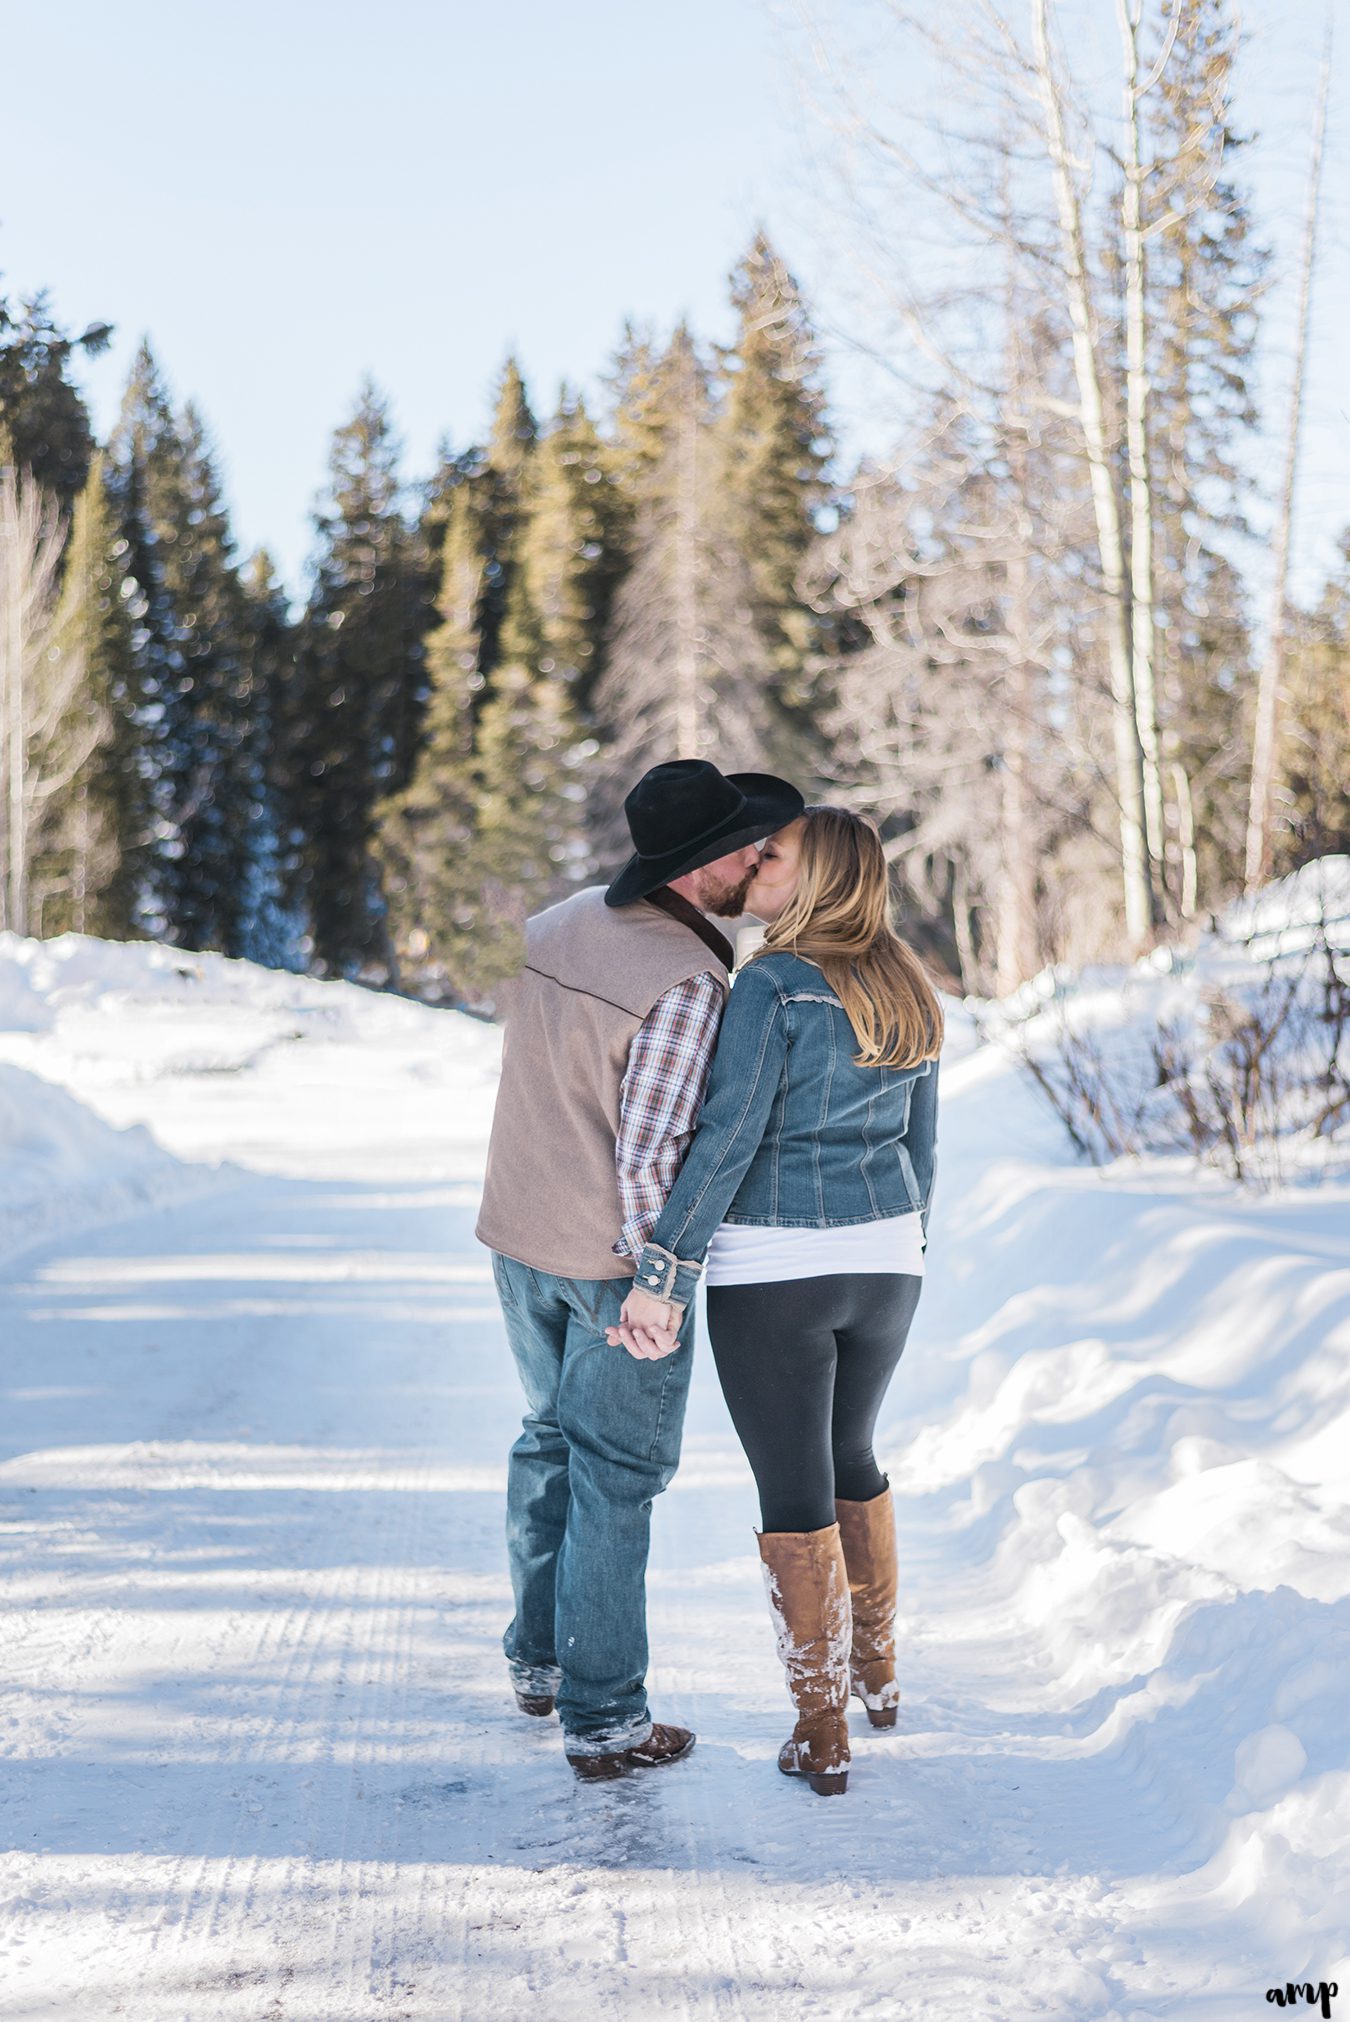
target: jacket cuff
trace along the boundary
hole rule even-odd
[[[686,1307],[692,1303],[704,1269],[703,1264],[681,1260],[658,1244],[648,1241],[637,1260],[635,1284],[653,1297]]]

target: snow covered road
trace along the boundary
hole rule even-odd
[[[149,2022],[497,2022],[497,2018],[838,2018],[1240,2022],[1287,1980],[1338,1980],[1350,2012],[1350,1741],[1344,1702],[1350,1655],[1350,1197],[1341,1185],[1255,1201],[1169,1171],[1109,1178],[1067,1167],[1049,1128],[1004,1066],[981,1053],[948,1069],[933,1271],[881,1444],[901,1508],[905,1706],[893,1736],[858,1729],[849,1798],[826,1805],[773,1771],[788,1712],[759,1581],[751,1486],[701,1350],[680,1476],[657,1510],[651,1593],[656,1708],[700,1730],[690,1762],[625,1786],[582,1789],[564,1768],[556,1726],[514,1713],[497,1644],[508,1604],[500,1540],[504,1462],[519,1408],[484,1257],[470,1235],[496,1040],[468,1021],[291,980],[204,959],[195,981],[119,971],[111,991],[90,942],[83,996],[37,978],[44,1005],[4,1047],[14,1073],[45,1074],[116,1126],[142,1120],[186,1167],[183,1191],[120,1221],[69,1226],[0,1264],[0,1565],[6,1614],[0,1669],[0,2018]],[[203,1159],[235,1162],[203,1187]]]

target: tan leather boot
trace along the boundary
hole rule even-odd
[[[893,1500],[889,1487],[880,1496],[865,1502],[835,1501],[851,1597],[852,1616],[851,1683],[874,1728],[895,1727],[900,1694],[895,1675],[894,1623],[897,1588],[897,1557]]]
[[[793,1734],[780,1752],[777,1765],[784,1774],[803,1776],[816,1794],[841,1794],[846,1790],[849,1764],[847,1717],[851,1621],[848,1583],[838,1524],[810,1533],[760,1533],[759,1550],[789,1690],[798,1714]]]

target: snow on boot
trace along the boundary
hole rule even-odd
[[[513,1660],[508,1667],[515,1703],[522,1713],[537,1718],[547,1717],[554,1712],[556,1692],[561,1681],[561,1671],[556,1664],[529,1664]]]
[[[816,1794],[841,1794],[846,1790],[850,1760],[847,1723],[851,1621],[848,1583],[838,1524],[808,1533],[759,1533],[759,1549],[780,1651],[797,1717],[793,1735],[779,1753],[778,1766],[784,1774],[803,1776]]]
[[[692,1731],[673,1725],[654,1723],[645,1741],[618,1751],[594,1754],[568,1752],[567,1758],[579,1781],[590,1782],[615,1780],[635,1770],[667,1766],[683,1759],[693,1750],[696,1737]]]
[[[852,1612],[851,1684],[875,1729],[895,1727],[900,1694],[895,1675],[894,1621],[897,1589],[897,1557],[893,1500],[889,1486],[877,1497],[865,1502],[835,1501],[850,1592]]]

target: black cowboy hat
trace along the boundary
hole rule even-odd
[[[803,812],[805,798],[793,785],[776,776],[757,773],[723,774],[709,761],[690,759],[661,763],[645,773],[625,799],[624,809],[636,851],[605,892],[606,903],[613,908],[635,902],[678,877],[776,832]]]

